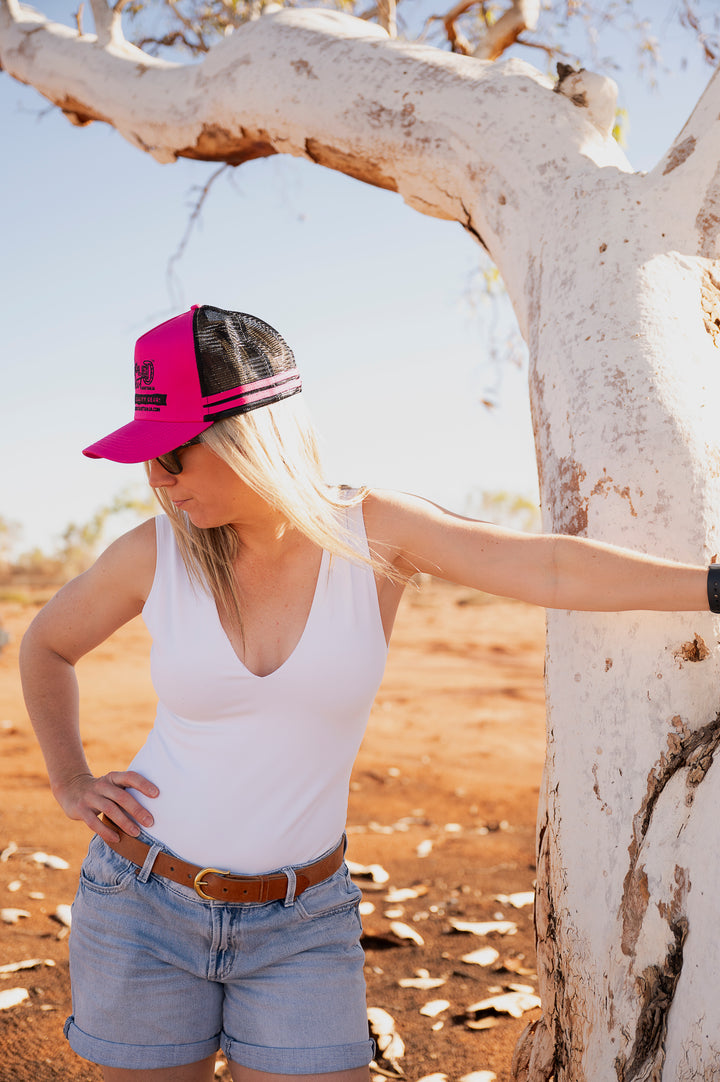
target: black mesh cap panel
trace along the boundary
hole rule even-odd
[[[206,398],[253,385],[258,381],[274,377],[274,386],[258,401],[238,406],[228,396],[227,409],[213,409],[212,419],[244,411],[279,400],[299,390],[296,365],[293,352],[279,333],[264,321],[250,314],[223,310],[209,306],[201,306],[195,311],[194,328],[196,354],[202,395]],[[283,382],[284,375],[288,376],[287,387]]]

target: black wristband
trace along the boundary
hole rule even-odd
[[[707,584],[707,590],[709,609],[714,613],[720,613],[720,564],[712,564],[708,567]]]

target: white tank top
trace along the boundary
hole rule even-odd
[[[151,654],[152,679],[159,701],[153,730],[129,767],[156,783],[161,794],[153,800],[134,793],[155,817],[151,834],[187,861],[240,873],[256,874],[310,861],[336,843],[345,829],[350,774],[384,670],[387,651],[372,568],[323,553],[313,601],[303,634],[291,655],[279,669],[261,678],[250,672],[237,657],[221,624],[213,597],[189,579],[168,518],[162,514],[156,518],[157,560],[153,585],[142,614],[153,639]],[[367,550],[361,505],[347,509],[348,525]]]

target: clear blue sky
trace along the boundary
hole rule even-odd
[[[330,479],[412,490],[461,511],[471,489],[509,490],[532,496],[537,492],[525,373],[507,364],[500,373],[499,408],[490,412],[480,404],[499,379],[486,357],[491,308],[468,305],[467,296],[481,251],[457,224],[429,219],[407,208],[398,197],[292,158],[273,158],[250,163],[220,178],[179,264],[172,293],[166,279],[168,262],[185,230],[194,185],[203,185],[215,167],[204,163],[156,164],[103,124],[77,129],[33,91],[0,74],[0,121],[3,137],[0,286],[3,332],[0,515],[23,524],[20,548],[50,548],[68,521],[84,521],[123,488],[142,481],[142,468],[85,460],[80,448],[132,417],[132,355],[135,338],[153,324],[193,304],[207,302],[257,313],[278,328],[293,346],[304,376],[307,399],[322,436]],[[637,169],[650,169],[683,124],[711,74],[688,39],[682,40],[683,67],[676,24],[663,20],[662,52],[669,69],[656,92],[638,77],[631,51],[619,79],[622,104],[630,110],[628,156]],[[606,54],[629,49],[621,34],[602,43]],[[48,0],[40,8],[59,20],[68,3]],[[675,5],[657,0],[657,7],[670,12]]]

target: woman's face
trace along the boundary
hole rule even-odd
[[[149,469],[149,482],[152,488],[165,490],[167,497],[179,509],[185,512],[196,527],[207,528],[231,524],[240,528],[258,524],[262,520],[275,517],[269,504],[248,485],[221,459],[204,444],[196,444],[176,452],[182,464],[182,473],[171,474],[156,460],[151,461]]]

